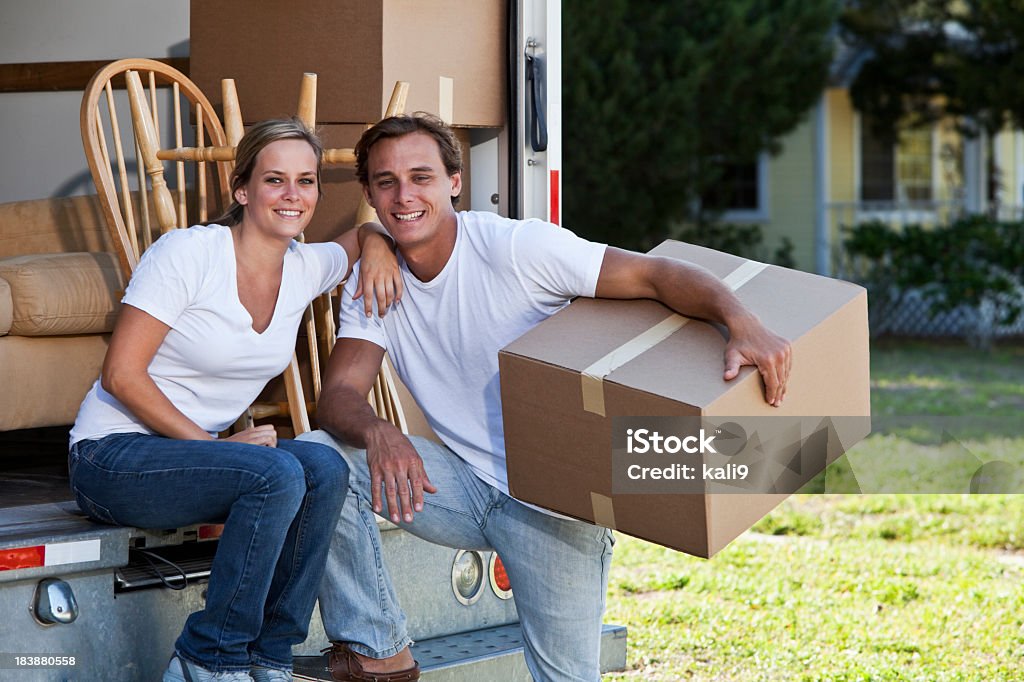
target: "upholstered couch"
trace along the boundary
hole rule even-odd
[[[0,431],[71,424],[82,399],[99,372],[125,284],[95,194],[87,196],[36,200],[0,204]]]

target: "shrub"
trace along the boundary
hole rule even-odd
[[[674,229],[671,234],[672,238],[747,258],[791,268],[796,267],[792,253],[794,245],[788,237],[782,237],[779,246],[769,254],[764,244],[763,231],[759,225],[752,224],[706,223],[690,224]]]
[[[873,307],[880,308],[899,303],[908,292],[919,292],[932,316],[963,307],[973,312],[975,321],[967,336],[971,344],[990,347],[996,326],[1014,324],[1024,309],[1024,222],[998,222],[983,216],[968,216],[945,226],[933,228],[911,225],[899,230],[877,221],[864,223],[847,229],[848,235],[844,242],[848,273],[867,287]]]

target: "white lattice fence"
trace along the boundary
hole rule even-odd
[[[1024,313],[1011,324],[999,324],[997,306],[1000,299],[994,299],[979,307],[962,306],[950,311],[932,312],[932,307],[922,291],[891,292],[888,297],[869,286],[869,304],[872,336],[886,335],[963,338],[984,343],[988,340],[1024,335]],[[930,202],[836,202],[827,204],[827,227],[831,232],[833,248],[832,272],[840,278],[862,282],[869,270],[867,262],[852,262],[842,248],[846,228],[865,222],[882,222],[895,231],[901,231],[909,225],[919,225],[928,229],[947,225],[964,215],[964,206],[958,201]],[[1020,220],[1024,214],[1022,206],[999,206],[997,218],[1001,220]],[[1018,285],[1018,301],[1024,292],[1024,281]]]
[[[965,306],[946,312],[932,313],[929,305],[919,291],[908,291],[896,301],[872,300],[869,295],[869,302],[872,336],[884,335],[970,338],[986,333],[995,338],[1024,336],[1024,314],[1011,325],[998,324],[990,307],[980,310]]]

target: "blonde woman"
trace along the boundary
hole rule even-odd
[[[204,522],[225,523],[212,568],[205,608],[188,617],[163,680],[291,680],[291,646],[305,639],[330,540],[347,489],[348,467],[329,446],[279,439],[272,426],[258,426],[222,439],[216,438],[251,404],[268,381],[283,371],[291,359],[302,314],[310,300],[339,284],[362,254],[361,288],[369,311],[374,297],[381,311],[401,293],[401,278],[390,243],[370,224],[323,245],[295,241],[308,224],[320,197],[321,142],[298,119],[266,121],[252,127],[240,141],[231,182],[233,205],[216,223],[167,233],[145,252],[129,284],[100,377],[83,402],[71,434],[69,464],[71,483],[79,506],[93,519],[112,524],[165,528]]]

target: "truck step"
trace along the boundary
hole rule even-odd
[[[423,682],[464,682],[486,680],[501,680],[505,682],[531,682],[531,677],[525,663],[522,631],[517,623],[419,641],[412,646],[412,653],[421,666]],[[626,630],[624,626],[605,624],[602,631],[601,652],[601,672],[624,670],[626,663]],[[315,682],[330,681],[331,677],[327,667],[327,656],[301,656],[294,659],[294,679]]]

